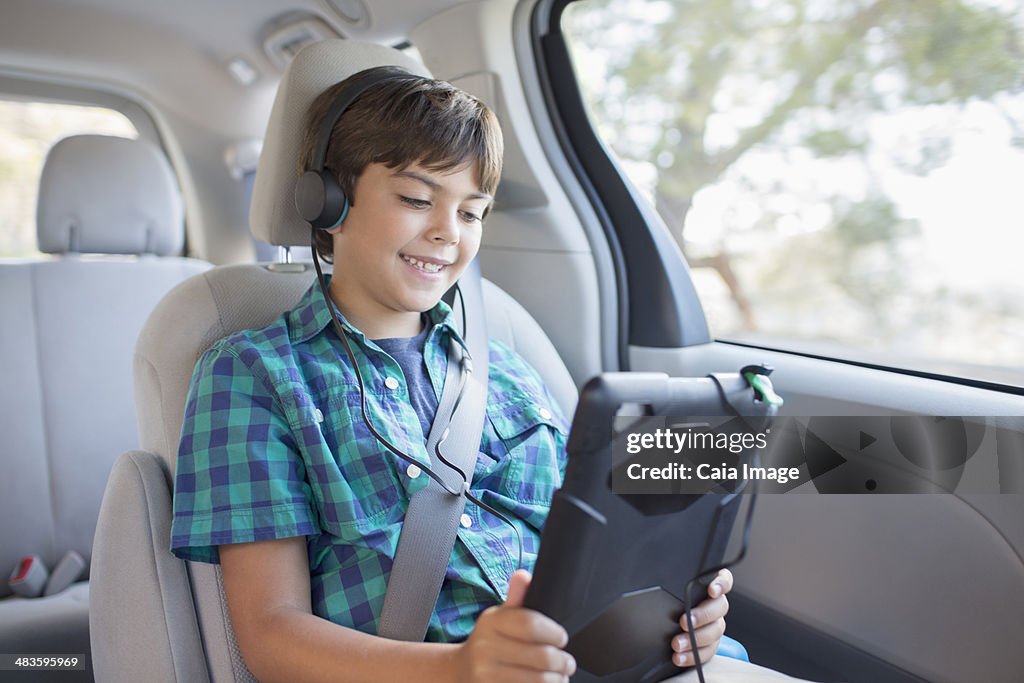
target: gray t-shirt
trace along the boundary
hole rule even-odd
[[[430,324],[425,324],[423,331],[415,337],[378,339],[373,341],[384,351],[394,358],[401,367],[406,379],[411,404],[419,419],[423,431],[424,441],[428,436],[438,405],[438,400],[434,392],[423,358],[425,342],[431,328]]]

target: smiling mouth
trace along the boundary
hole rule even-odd
[[[402,260],[419,270],[426,273],[435,274],[440,272],[448,266],[444,264],[426,262],[409,256],[401,255]]]

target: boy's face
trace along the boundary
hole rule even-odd
[[[445,172],[429,170],[416,163],[400,171],[381,164],[370,164],[357,180],[351,209],[343,224],[329,231],[334,235],[334,272],[330,294],[350,322],[372,338],[414,336],[420,329],[420,313],[433,307],[449,287],[455,282],[478,251],[481,237],[481,217],[492,199],[478,187],[475,164]]]

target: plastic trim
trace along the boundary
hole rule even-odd
[[[670,348],[708,343],[711,339],[704,313],[683,257],[660,217],[641,197],[619,168],[593,129],[579,91],[567,47],[560,28],[561,15],[571,0],[543,0],[535,6],[532,27],[534,47],[537,54],[538,74],[552,113],[552,123],[565,155],[605,229],[615,262],[620,295],[620,329],[628,332],[628,344],[660,348]],[[622,348],[620,332],[620,357],[622,368],[628,368],[628,359]]]

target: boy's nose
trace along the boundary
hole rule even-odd
[[[442,215],[435,220],[431,227],[429,238],[434,242],[446,244],[453,243],[457,243],[459,238],[459,231],[457,223],[457,215],[447,216]]]

